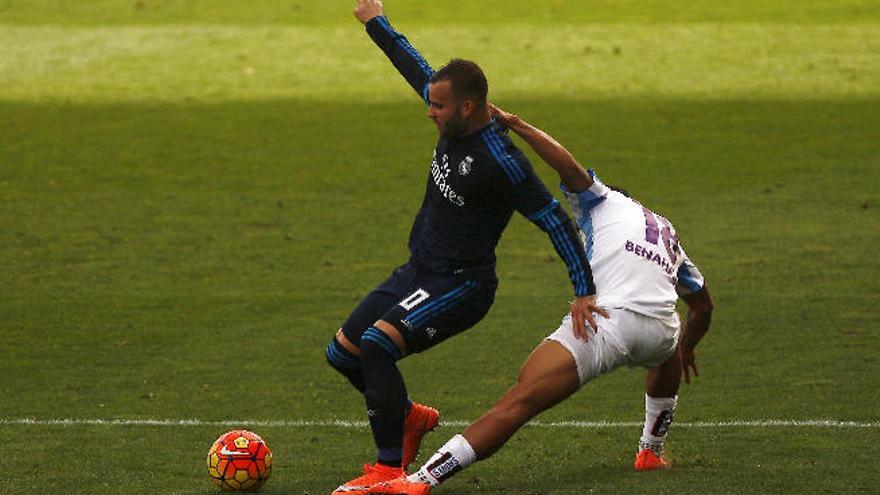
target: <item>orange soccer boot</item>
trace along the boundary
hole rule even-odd
[[[377,463],[375,464],[365,464],[363,467],[363,475],[345,483],[333,491],[331,495],[362,495],[366,494],[370,487],[379,483],[392,480],[405,475],[403,468],[387,466]]]
[[[377,495],[426,495],[430,493],[431,485],[424,483],[408,481],[407,477],[404,476],[390,481],[381,482],[371,487],[367,493]]]
[[[403,444],[402,465],[405,468],[415,460],[418,454],[420,444],[424,435],[435,428],[439,422],[440,413],[435,409],[428,406],[413,402],[409,412],[405,419]]]
[[[651,449],[643,449],[638,452],[635,459],[634,468],[638,471],[649,471],[668,468],[670,466],[662,456],[658,455]]]

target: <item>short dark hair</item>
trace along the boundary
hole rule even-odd
[[[488,88],[488,82],[481,68],[474,62],[467,60],[455,58],[449,61],[446,65],[441,68],[432,76],[430,81],[432,84],[442,81],[449,81],[454,96],[459,99],[471,99],[476,101],[481,104],[485,104],[487,100]]]

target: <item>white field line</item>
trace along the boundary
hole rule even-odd
[[[159,426],[168,427],[191,426],[254,427],[284,427],[301,428],[324,427],[349,428],[368,428],[368,421],[334,420],[233,420],[213,421],[194,419],[93,419],[77,418],[55,419],[21,418],[0,418],[0,425],[69,426]],[[805,420],[740,420],[716,421],[674,422],[675,428],[765,428],[788,427],[823,428],[880,428],[880,421],[866,422],[813,419]],[[586,429],[631,428],[644,426],[641,422],[581,421],[558,421],[554,422],[532,421],[526,426],[548,428],[573,428]],[[458,420],[442,421],[440,426],[459,427],[467,427],[471,422]]]

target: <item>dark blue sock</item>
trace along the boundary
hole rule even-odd
[[[402,461],[403,427],[408,400],[404,380],[395,362],[402,356],[400,350],[385,333],[371,327],[363,334],[361,342],[361,354],[362,373],[365,385],[364,394],[368,411],[368,415],[375,442],[378,449],[378,463],[400,468]]]

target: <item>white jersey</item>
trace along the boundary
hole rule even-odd
[[[688,258],[679,242],[674,226],[665,218],[649,210],[636,201],[605,186],[590,172],[595,184],[581,193],[572,193],[562,187],[577,222],[593,274],[598,305],[608,308],[623,308],[647,316],[664,319],[675,317],[675,306],[678,295],[696,292],[702,289],[704,282],[702,274]]]

